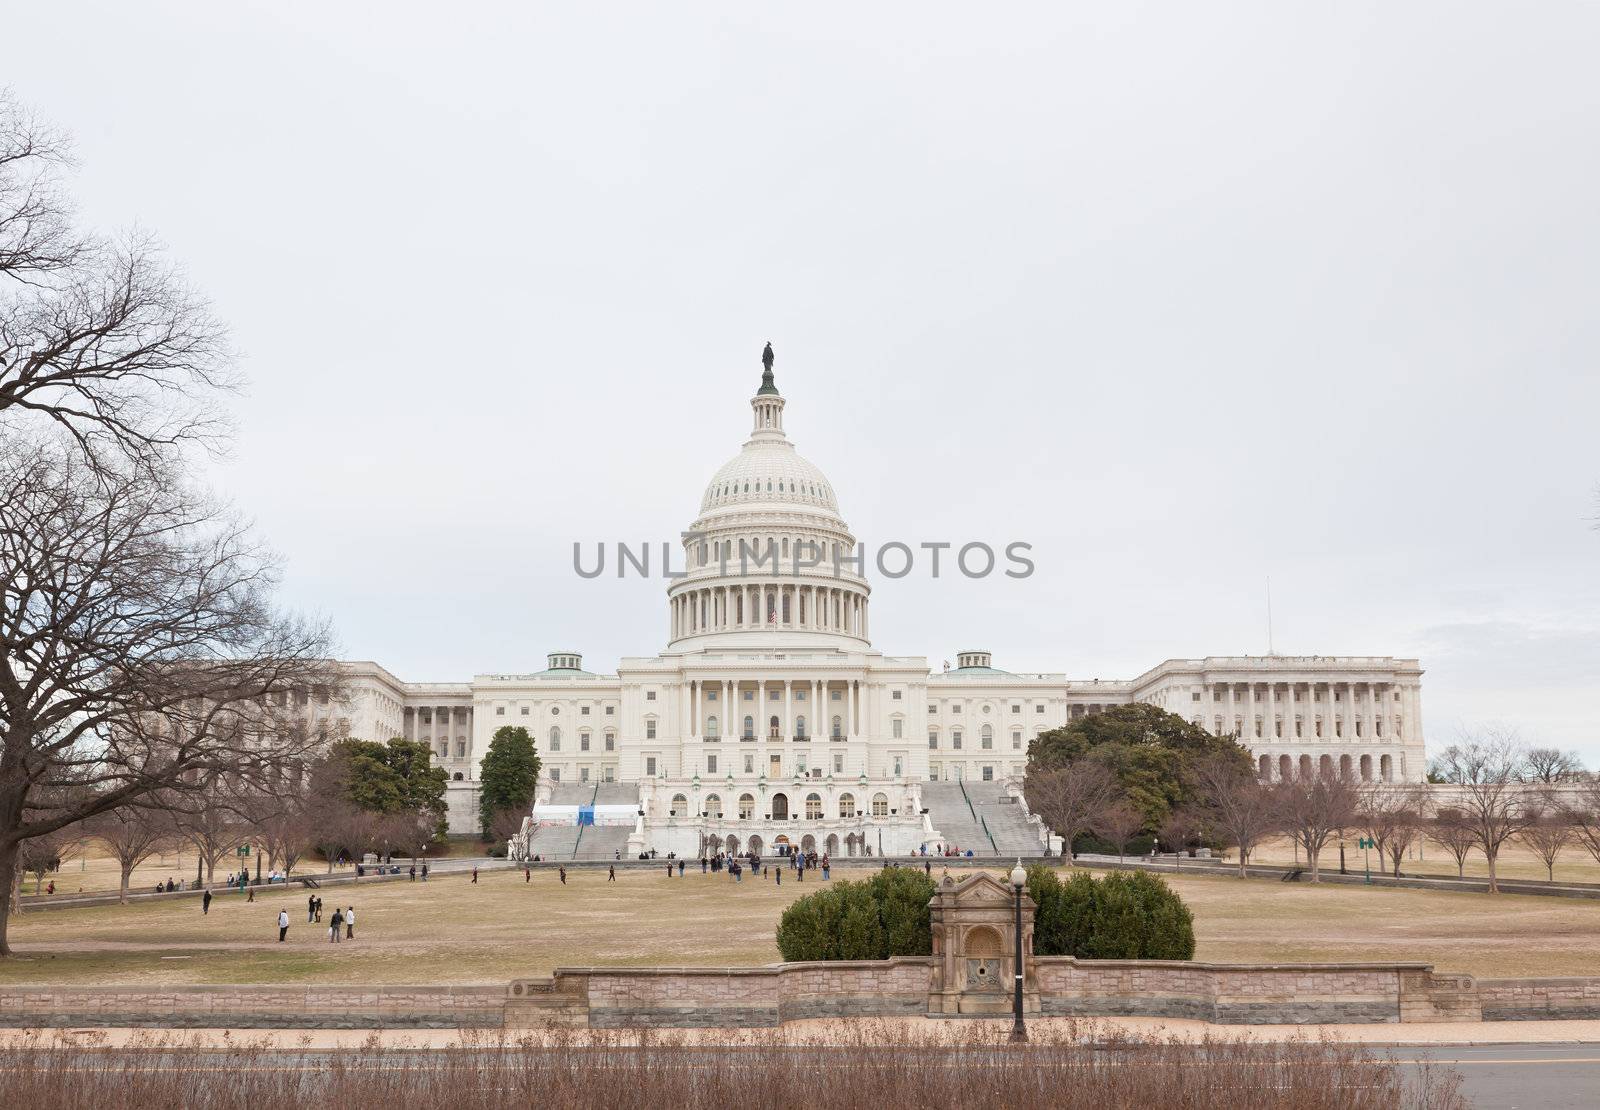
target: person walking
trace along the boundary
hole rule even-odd
[[[531,883],[531,866],[525,865],[525,883]]]
[[[208,915],[210,906],[214,897],[208,887],[203,893],[202,902],[203,916]]]
[[[608,882],[615,882],[616,880],[614,865],[608,865]]]
[[[559,877],[561,885],[566,885],[567,879],[567,874],[564,865],[559,867]]]
[[[671,862],[669,861],[666,866],[666,877],[670,878],[673,877],[673,867]]]
[[[409,875],[410,881],[415,881],[417,878],[417,866],[414,864],[409,867]]]
[[[353,906],[345,908],[344,915],[346,934],[346,939],[353,940],[354,934],[353,930],[354,926],[355,916]]]
[[[247,893],[247,903],[254,903],[255,900],[254,895],[254,886],[249,886]]]
[[[316,907],[316,898],[314,894],[308,897],[308,923],[312,923],[315,921]]]
[[[343,920],[342,916],[337,906],[330,920],[330,943],[339,943],[341,938],[340,931]]]
[[[429,871],[429,867],[428,863],[424,862],[421,869],[421,878],[424,882],[428,881]]]
[[[678,874],[679,878],[683,877],[685,868],[685,861],[681,859],[677,860]]]
[[[478,866],[472,867],[471,882],[475,886],[478,881]]]
[[[279,931],[278,941],[281,943],[285,940],[289,924],[289,917],[286,908],[280,910],[277,920]]]
[[[316,923],[321,923],[323,915],[323,901],[319,894],[315,898],[315,919]]]

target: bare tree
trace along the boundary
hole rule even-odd
[[[1144,817],[1125,799],[1121,799],[1102,809],[1092,818],[1091,830],[1117,848],[1120,861],[1125,855],[1127,844],[1143,829]]]
[[[1524,781],[1545,784],[1552,784],[1569,781],[1583,771],[1583,764],[1576,752],[1562,750],[1552,747],[1530,747],[1524,754],[1521,771]]]
[[[131,236],[118,241],[75,231],[59,174],[71,161],[68,141],[5,94],[0,96],[0,278],[11,279],[0,284],[0,418],[14,434],[29,417],[64,430],[90,461],[103,461],[108,446],[115,456],[142,459],[180,442],[216,440],[228,426],[212,400],[237,385],[225,332],[205,302],[189,290],[149,236]]]
[[[1274,789],[1280,823],[1305,852],[1313,884],[1320,881],[1320,854],[1330,839],[1354,823],[1357,806],[1356,789],[1350,781],[1341,777],[1325,775],[1312,778],[1281,782]]]
[[[1451,787],[1464,823],[1473,830],[1476,845],[1486,856],[1489,894],[1498,893],[1497,860],[1503,846],[1526,827],[1539,810],[1518,788],[1519,775],[1525,761],[1524,751],[1513,733],[1493,730],[1467,737],[1447,748],[1437,761],[1437,769]]]
[[[1221,758],[1201,761],[1191,771],[1192,786],[1207,817],[1208,824],[1239,850],[1239,877],[1247,877],[1247,862],[1257,843],[1280,827],[1279,808],[1270,789],[1253,774],[1240,768],[1236,760]]]
[[[1562,806],[1547,793],[1537,802],[1530,805],[1531,812],[1528,821],[1519,834],[1521,841],[1536,853],[1547,868],[1547,880],[1554,882],[1553,867],[1561,851],[1572,843],[1574,836],[1574,823],[1568,809]]]
[[[1600,864],[1600,779],[1585,779],[1578,784],[1575,795],[1566,806],[1566,817],[1574,839]]]
[[[1103,764],[1087,759],[1078,759],[1058,768],[1029,771],[1024,782],[1024,793],[1029,808],[1063,839],[1063,856],[1070,863],[1073,857],[1072,843],[1077,836],[1090,830],[1094,817],[1120,797],[1121,788],[1114,776]]]
[[[247,827],[242,817],[243,801],[232,794],[231,786],[218,775],[208,785],[185,792],[176,799],[171,813],[177,834],[197,851],[197,882],[207,886],[214,885],[214,872],[219,861],[237,851],[247,838]]]
[[[1159,837],[1175,854],[1175,867],[1181,868],[1181,859],[1189,841],[1200,835],[1204,825],[1203,821],[1199,813],[1186,807],[1178,806],[1169,810],[1162,820],[1157,831]]]
[[[1406,851],[1421,838],[1424,821],[1423,813],[1427,802],[1425,791],[1413,784],[1374,783],[1361,788],[1358,796],[1356,818],[1376,844],[1381,859],[1387,855],[1391,861],[1392,874],[1398,878]]]
[[[119,866],[119,902],[127,904],[132,874],[137,867],[174,841],[176,832],[169,810],[158,804],[126,806],[99,814],[85,823],[87,830],[107,848]]]
[[[285,726],[301,714],[291,690],[340,686],[324,629],[279,616],[269,603],[275,567],[239,525],[189,489],[175,469],[155,461],[121,468],[90,464],[66,444],[0,438],[0,898],[8,903],[21,844],[163,792],[177,798],[224,775],[238,783],[261,780],[279,760],[295,756],[305,739]],[[71,799],[58,801],[61,783],[73,784]],[[0,956],[9,953],[0,912]]]
[[[1444,847],[1458,864],[1458,878],[1464,878],[1464,862],[1478,842],[1473,828],[1460,810],[1452,808],[1439,809],[1429,830],[1430,837],[1437,843]]]

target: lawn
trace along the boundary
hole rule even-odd
[[[354,900],[358,918],[356,942],[331,945],[324,926],[306,925],[306,897],[222,895],[206,917],[195,900],[32,912],[12,921],[11,939],[19,957],[0,962],[0,982],[134,984],[275,982],[384,983],[491,982],[547,974],[558,965],[747,965],[777,961],[773,930],[784,906],[818,885],[750,879],[736,885],[724,874],[702,876],[695,867],[680,880],[658,871],[623,871],[609,884],[604,871],[572,871],[564,887],[554,873],[485,872],[475,886],[465,874],[325,891],[326,911]],[[1600,904],[1575,900],[1246,881],[1225,877],[1183,876],[1172,882],[1195,912],[1199,959],[1222,962],[1419,961],[1483,976],[1600,975]],[[292,923],[287,943],[275,942],[278,908],[288,908]],[[834,877],[860,877],[868,871],[838,869]]]

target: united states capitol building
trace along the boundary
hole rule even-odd
[[[773,852],[785,844],[839,855],[901,853],[952,846],[981,853],[1039,852],[1047,836],[1019,799],[1029,742],[1041,732],[1130,701],[1153,704],[1218,733],[1238,733],[1267,779],[1339,772],[1363,780],[1421,781],[1425,769],[1419,660],[1388,657],[1213,657],[1167,660],[1126,681],[1076,680],[1062,674],[1010,673],[988,650],[960,650],[954,668],[932,671],[925,656],[883,654],[872,642],[871,587],[829,478],[796,451],[785,431],[786,402],[774,383],[770,351],[747,440],[707,484],[683,545],[684,573],[666,589],[671,638],[660,653],[621,660],[614,674],[592,673],[577,650],[551,652],[541,672],[479,675],[465,683],[404,682],[374,662],[348,662],[349,700],[340,707],[352,737],[380,740],[398,736],[427,742],[449,775],[450,831],[476,831],[478,768],[496,728],[522,724],[534,736],[544,765],[536,812],[514,848],[557,858],[726,850]]]

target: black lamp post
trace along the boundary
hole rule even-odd
[[[1026,877],[1019,858],[1009,876],[1014,893],[1015,927],[1014,1006],[1014,1023],[1009,1039],[1012,1043],[1026,1042],[1028,1038],[1024,1021],[1023,998],[1024,981],[1023,940],[1021,897]]]

